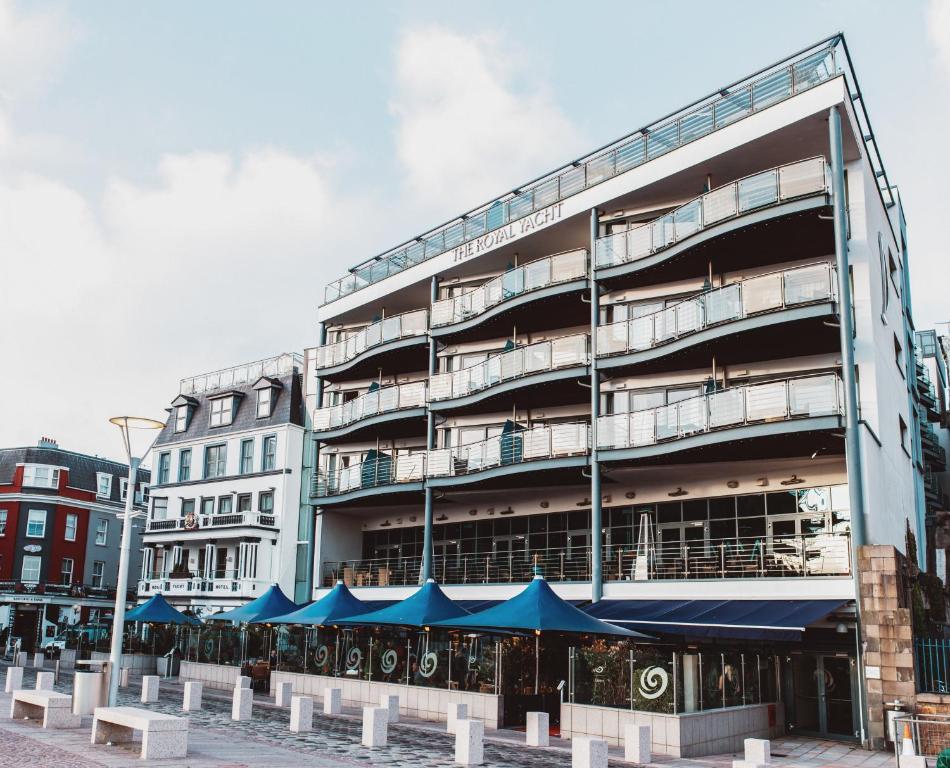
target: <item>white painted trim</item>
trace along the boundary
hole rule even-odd
[[[91,511],[106,512],[114,514],[120,514],[124,512],[124,507],[116,503],[113,507],[96,502],[65,497],[41,494],[13,493],[6,493],[0,490],[0,504],[7,502],[32,502],[74,507]],[[139,512],[144,511],[145,507],[137,504],[135,508]],[[86,489],[76,489],[88,492]]]

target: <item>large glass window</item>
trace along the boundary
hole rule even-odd
[[[40,578],[41,565],[42,561],[41,556],[25,555],[22,561],[21,580],[25,583],[38,583]]]
[[[47,514],[46,510],[29,510],[27,523],[26,536],[30,538],[42,538],[45,534]]]
[[[60,470],[51,466],[27,464],[23,469],[23,485],[29,487],[36,487],[57,489],[59,484],[59,474]]]
[[[92,587],[101,588],[104,586],[104,571],[105,565],[104,561],[94,561],[93,563],[91,579],[92,579]]]
[[[104,518],[100,518],[97,523],[95,543],[100,546],[107,546],[109,521]]]
[[[181,449],[179,452],[178,477],[178,482],[185,482],[190,480],[191,462],[192,451],[189,447],[188,449]]]
[[[206,446],[205,451],[204,478],[209,479],[224,476],[226,471],[226,444]]]
[[[74,564],[74,560],[71,558],[62,558],[61,565],[61,584],[67,586],[72,584]]]
[[[262,454],[262,471],[270,471],[276,468],[277,439],[275,435],[271,435],[263,437]]]
[[[164,452],[159,455],[158,468],[158,484],[161,485],[168,483],[169,479],[171,455],[169,452]]]
[[[76,541],[78,522],[78,515],[75,513],[66,513],[65,520],[65,532],[64,537],[66,541]]]
[[[166,498],[154,498],[152,501],[152,520],[158,521],[167,519],[168,499]]]

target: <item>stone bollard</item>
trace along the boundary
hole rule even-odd
[[[771,763],[770,746],[770,741],[765,739],[748,738],[744,740],[744,760],[733,760],[733,768],[763,768]]]
[[[251,719],[253,702],[253,691],[248,688],[236,687],[233,694],[232,711],[232,721],[242,721]]]
[[[129,687],[130,681],[130,668],[126,667],[120,670],[119,683],[120,687],[126,688]]]
[[[240,676],[237,680],[236,687],[246,689],[251,689],[251,678],[247,676]]]
[[[290,706],[292,694],[293,684],[292,682],[287,681],[278,683],[274,694],[275,698],[275,705],[279,707],[286,707]]]
[[[652,735],[650,726],[631,724],[627,724],[624,728],[623,736],[624,742],[624,760],[640,764],[649,764],[652,760]]]
[[[341,714],[342,708],[342,689],[338,688],[325,688],[324,693],[323,708],[324,714],[333,715]]]
[[[526,746],[543,747],[549,746],[549,736],[550,732],[549,719],[549,714],[546,712],[527,712]]]
[[[33,664],[34,668],[42,669],[44,667],[45,659],[45,653],[39,652],[34,654],[34,660]]]
[[[455,763],[468,766],[484,764],[484,747],[483,743],[484,733],[484,724],[481,720],[465,719],[456,720]]]
[[[50,691],[53,690],[54,684],[54,672],[41,671],[36,674],[35,690],[46,690]]]
[[[153,703],[158,701],[159,687],[159,677],[155,675],[147,675],[142,677],[142,682],[141,703]]]
[[[23,668],[27,667],[28,661],[28,653],[24,652],[17,652],[16,665]]]
[[[202,709],[203,687],[203,683],[196,681],[188,681],[184,684],[183,707],[183,711],[199,711]]]
[[[607,768],[608,762],[608,746],[605,740],[587,736],[577,736],[572,739],[572,768]]]
[[[290,718],[289,731],[297,733],[304,732],[308,732],[312,730],[313,711],[313,700],[310,696],[294,695],[291,697],[290,710]]]
[[[13,691],[22,689],[23,675],[23,667],[8,667],[6,675],[5,692],[8,693],[12,693]]]
[[[458,703],[452,702],[447,705],[447,733],[452,734],[456,733],[456,721],[466,719],[468,715],[468,711],[467,704],[463,703]]]
[[[380,699],[380,707],[387,709],[389,713],[388,720],[389,723],[399,723],[399,709],[400,703],[398,695],[381,694]]]
[[[368,747],[386,747],[388,740],[388,724],[389,712],[388,708],[378,707],[363,707],[362,745]]]

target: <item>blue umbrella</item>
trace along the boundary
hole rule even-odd
[[[159,624],[186,624],[197,626],[201,623],[197,618],[183,614],[170,605],[161,594],[157,594],[146,602],[129,611],[125,617],[125,622],[143,622]]]
[[[396,626],[423,627],[442,621],[470,615],[469,612],[449,599],[434,580],[429,579],[419,590],[409,597],[393,605],[371,612],[339,619],[334,623],[341,624],[369,626],[381,625]]]
[[[208,618],[212,620],[228,621],[236,625],[241,623],[258,622],[266,622],[272,617],[284,615],[300,608],[284,595],[279,586],[275,584],[267,590],[264,594],[244,605],[232,610],[216,614]]]
[[[367,606],[352,594],[342,581],[338,581],[332,590],[321,599],[288,614],[273,617],[267,621],[274,624],[297,624],[315,626],[334,624],[339,618],[357,616],[364,613],[368,610]]]

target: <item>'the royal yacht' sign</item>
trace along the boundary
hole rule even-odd
[[[560,220],[562,216],[563,201],[554,204],[492,231],[482,236],[456,247],[453,252],[453,262],[460,262],[512,240],[517,239],[539,229],[543,228]]]

